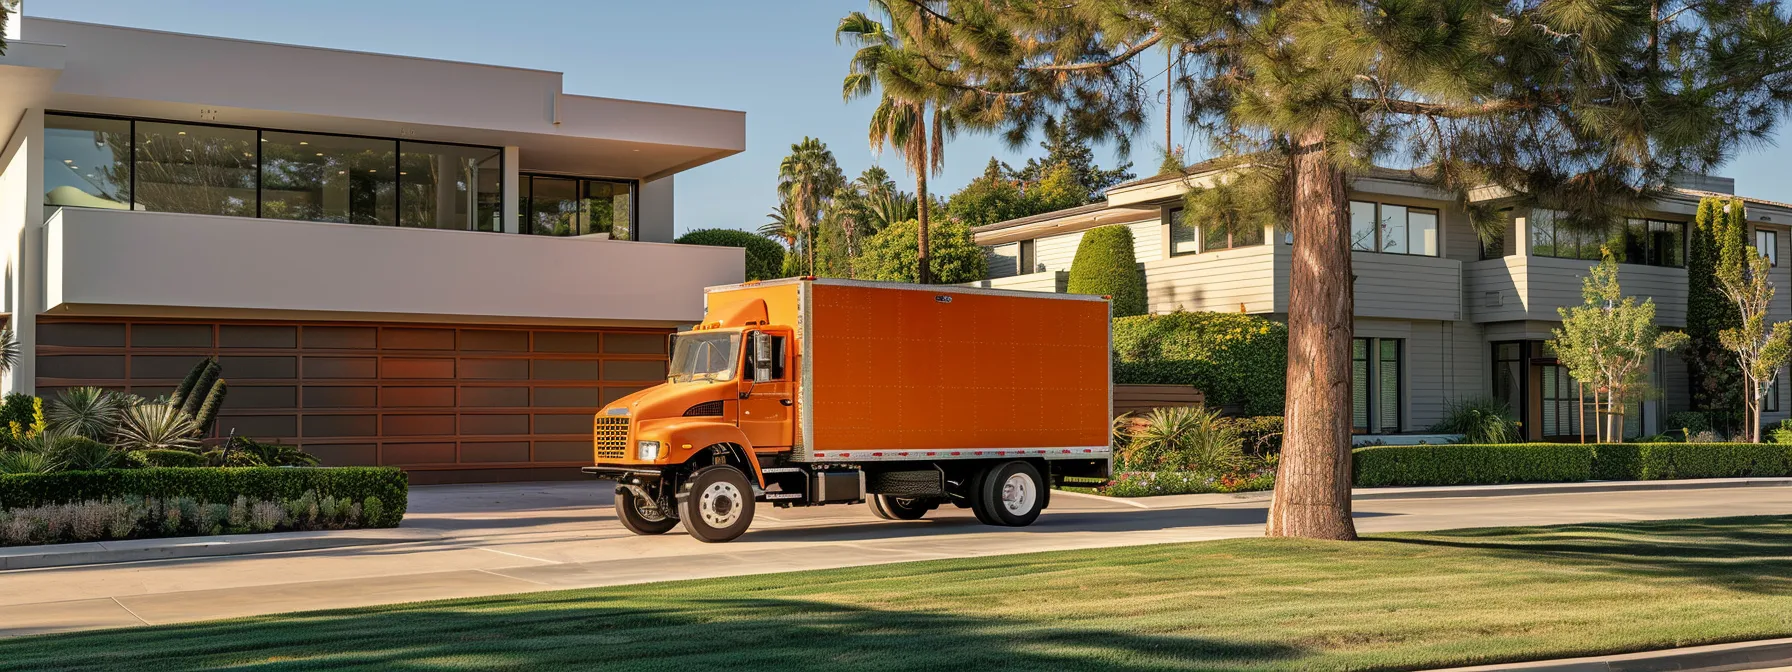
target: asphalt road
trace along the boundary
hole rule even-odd
[[[415,487],[404,530],[410,542],[316,551],[0,572],[0,636],[192,621],[306,610],[681,579],[712,577],[932,559],[1255,536],[1262,533],[1268,496],[1200,495],[1125,501],[1057,493],[1045,515],[1029,528],[993,528],[978,524],[969,512],[948,508],[915,522],[877,521],[863,505],[789,509],[761,508],[751,532],[729,544],[702,544],[677,531],[658,537],[634,537],[621,528],[611,512],[609,488],[595,482]],[[1469,527],[1623,521],[1763,514],[1792,514],[1792,487],[1738,488],[1441,498],[1359,500],[1355,505],[1359,530],[1366,533]]]

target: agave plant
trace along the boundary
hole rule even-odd
[[[33,439],[22,445],[20,450],[0,451],[0,474],[35,474],[48,473],[58,470],[58,465],[53,455],[32,445],[37,441]]]
[[[125,410],[122,422],[117,430],[118,446],[129,450],[183,449],[191,450],[197,447],[197,426],[191,415],[168,403],[146,403],[133,406]]]
[[[18,361],[20,354],[20,347],[12,327],[8,325],[0,328],[0,375],[11,371]]]
[[[300,447],[281,443],[263,443],[244,437],[232,437],[225,445],[225,454],[237,453],[247,456],[257,463],[267,466],[316,466],[320,463],[316,457],[303,451]]]
[[[53,446],[50,452],[59,469],[74,471],[87,471],[107,469],[118,467],[122,461],[122,453],[111,446],[85,436],[73,435],[56,437],[51,440]]]
[[[1463,443],[1476,444],[1491,444],[1516,443],[1522,440],[1517,423],[1508,404],[1496,398],[1484,396],[1450,402],[1444,419],[1431,427],[1430,431],[1461,434]]]
[[[56,433],[81,436],[98,441],[109,441],[121,421],[127,405],[123,397],[112,391],[96,387],[80,387],[63,390],[47,412],[47,418],[50,430]]]
[[[1218,410],[1199,407],[1154,408],[1146,415],[1144,424],[1132,430],[1124,461],[1132,468],[1147,470],[1170,470],[1223,472],[1237,467],[1243,459],[1242,438],[1236,428],[1223,420]]]

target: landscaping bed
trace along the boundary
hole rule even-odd
[[[1792,446],[1779,444],[1715,443],[1538,444],[1463,444],[1363,447],[1353,451],[1354,484],[1361,487],[1396,486],[1479,485],[1519,483],[1576,482],[1592,480],[1663,480],[1678,479],[1792,476]]]
[[[721,666],[740,669],[1406,670],[1594,655],[1792,636],[1792,558],[1792,520],[1786,516],[1377,535],[1356,543],[1277,539],[1249,539],[987,557],[419,603],[235,620],[0,640],[0,662],[21,669],[182,669],[275,665],[290,669],[515,668],[691,669]]]
[[[408,503],[407,477],[397,468],[355,467],[327,468],[176,468],[172,467],[0,475],[0,546],[283,531],[396,527],[402,519]]]

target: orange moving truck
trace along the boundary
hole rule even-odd
[[[944,504],[970,509],[987,525],[1026,526],[1048,505],[1053,482],[1067,476],[1107,477],[1110,469],[1110,375],[1109,304],[1103,297],[803,278],[709,288],[704,323],[675,336],[668,382],[616,400],[594,417],[594,465],[584,471],[617,481],[615,510],[625,527],[638,534],[661,534],[682,523],[689,534],[709,542],[730,541],[748,529],[758,503],[783,507],[866,502],[879,518],[913,520]]]

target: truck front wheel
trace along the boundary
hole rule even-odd
[[[1048,485],[1035,467],[1026,462],[1013,461],[991,467],[982,474],[973,493],[973,508],[982,522],[994,525],[1016,527],[1027,526],[1034,522],[1046,506]]]
[[[734,467],[726,465],[713,465],[697,470],[688,482],[688,489],[679,499],[679,517],[687,533],[701,541],[712,543],[731,541],[745,532],[753,519],[755,502],[752,489],[744,473]]]
[[[669,531],[678,525],[678,521],[667,514],[665,510],[651,505],[643,498],[624,488],[618,487],[615,493],[614,506],[617,517],[625,528],[636,535],[658,535]]]

